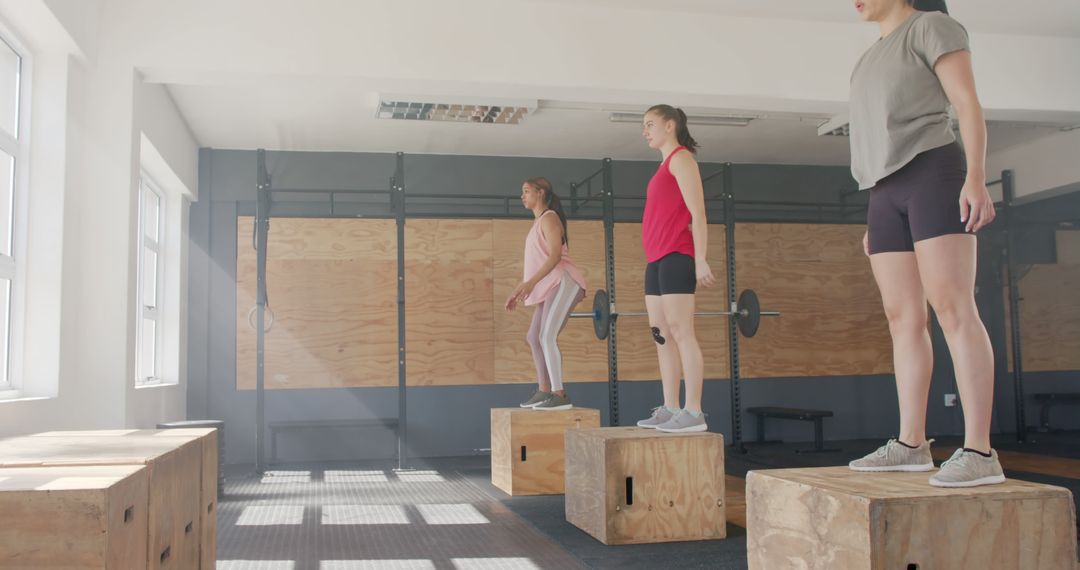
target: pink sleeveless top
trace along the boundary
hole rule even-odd
[[[581,271],[573,262],[569,256],[568,246],[565,242],[562,246],[562,254],[559,263],[543,278],[539,281],[525,300],[525,305],[534,305],[550,299],[554,294],[562,279],[564,274],[575,281],[583,290],[587,290],[585,279]],[[527,280],[537,273],[549,257],[546,241],[543,234],[541,221],[543,217],[555,211],[548,210],[536,218],[526,238],[524,261],[524,279]]]

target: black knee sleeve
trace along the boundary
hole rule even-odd
[[[662,336],[658,327],[651,327],[651,331],[655,342],[660,345],[664,345],[666,343],[666,339]]]

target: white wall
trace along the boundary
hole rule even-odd
[[[183,419],[186,415],[186,377],[188,214],[189,204],[197,198],[197,162],[198,148],[195,138],[179,113],[165,86],[138,81],[136,88],[135,115],[138,133],[139,165],[165,193],[166,230],[165,243],[166,257],[177,261],[165,268],[164,312],[162,316],[163,332],[163,368],[166,372],[166,379],[176,385],[135,388],[131,383],[127,383],[127,425],[149,427],[163,420]]]
[[[99,24],[103,0],[44,0],[44,4],[49,10],[57,22],[65,31],[73,43],[81,59],[95,60]]]
[[[181,115],[168,91],[163,85],[146,83],[139,81],[137,87],[136,120],[140,131],[153,148],[146,150],[157,155],[148,159],[152,161],[163,160],[169,171],[159,173],[159,183],[166,184],[165,177],[170,177],[168,184],[174,185],[173,190],[186,194],[191,201],[197,200],[197,166],[198,148],[195,142],[195,137]]]
[[[1016,198],[1033,199],[1040,193],[1049,191],[1069,185],[1080,184],[1080,129],[1059,133],[1000,151],[989,156],[987,162],[988,177],[997,178],[1001,171],[1007,169],[1014,169]],[[1000,189],[995,191],[995,198],[1000,198]]]
[[[131,60],[129,47],[117,41],[108,24],[111,9],[98,3],[67,0],[0,0],[0,17],[31,46],[34,60],[31,232],[28,279],[28,327],[26,337],[25,395],[39,397],[0,401],[0,435],[67,428],[151,427],[158,422],[185,418],[186,406],[183,343],[178,344],[171,359],[177,384],[150,388],[134,388],[137,186],[143,154],[172,192],[171,209],[176,217],[170,235],[178,264],[169,281],[186,284],[186,208],[195,193],[197,142],[163,86],[143,84]],[[165,297],[174,303],[175,337],[182,340],[185,288],[173,288]]]

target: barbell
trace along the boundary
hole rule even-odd
[[[738,301],[732,311],[711,311],[695,312],[694,316],[726,316],[736,319],[739,331],[748,338],[755,336],[760,325],[760,318],[764,316],[777,317],[781,315],[779,311],[762,311],[756,292],[752,289],[745,289],[739,296]],[[570,318],[592,318],[595,333],[598,339],[606,339],[609,333],[611,321],[621,316],[632,317],[648,316],[648,312],[613,312],[607,290],[600,289],[594,294],[593,311],[588,313],[584,312],[575,312],[570,314]]]

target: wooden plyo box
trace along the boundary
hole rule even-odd
[[[147,437],[26,436],[0,439],[0,467],[116,465],[145,465],[149,473],[148,541],[146,562],[143,567],[153,570],[194,569],[200,565],[200,499],[202,446],[196,441],[173,437]]]
[[[956,570],[971,569],[1076,570],[1076,515],[1070,491],[1063,488],[1014,480],[1002,484],[962,489],[935,488],[928,484],[929,473],[858,473],[843,467],[751,471],[746,479],[748,561],[750,570],[821,569],[943,569]]]
[[[35,434],[34,437],[77,437],[174,438],[184,441],[196,441],[201,448],[200,511],[200,531],[201,535],[199,545],[201,570],[214,570],[216,566],[217,554],[216,550],[219,453],[218,455],[218,430],[213,428],[176,428],[163,430],[147,429],[96,430],[74,431],[57,431]]]
[[[726,515],[723,435],[712,433],[669,434],[634,427],[569,430],[566,435],[566,517],[568,521],[607,545],[717,539],[726,538]]]
[[[63,467],[0,468],[0,514],[4,527],[0,532],[0,568],[15,570],[58,568],[77,570],[125,570],[144,567],[147,559],[148,495],[148,472],[143,466],[80,466]]]
[[[491,413],[491,462],[492,484],[512,496],[525,495],[555,495],[564,493],[564,435],[567,430],[586,428],[598,428],[600,424],[599,410],[575,407],[571,409],[547,411],[518,408],[492,408]]]

